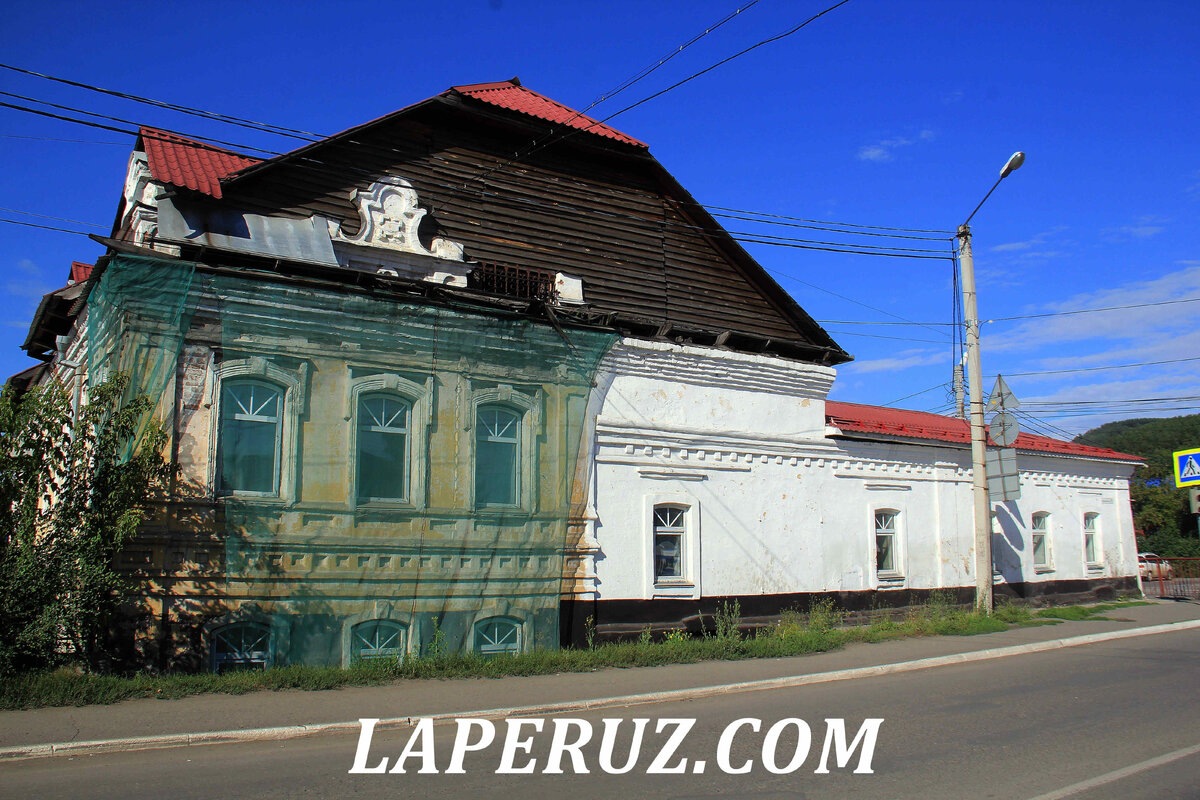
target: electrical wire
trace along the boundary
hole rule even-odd
[[[110,229],[111,226],[107,226],[78,220],[53,216],[4,207],[0,207],[0,211],[19,214],[70,223],[90,226],[106,230]]]
[[[1092,313],[1177,304],[1200,302],[1200,297],[1133,304],[1126,305],[1067,311],[993,318],[985,321],[989,323],[997,322],[1051,317]]]
[[[87,90],[149,105],[185,114],[209,119],[253,129],[261,130],[295,138],[307,138],[318,140],[327,137],[310,132],[293,129],[266,123],[255,122],[235,117],[129,94],[106,89],[92,85],[0,63],[0,68]]]
[[[146,104],[153,106],[271,134],[294,133],[315,141],[321,141],[329,136],[265,123],[259,123],[233,116],[206,111],[120,92],[116,92],[87,84],[0,63],[2,68]],[[888,236],[890,234],[867,234],[843,228],[862,228],[878,231],[892,231],[916,233],[951,233],[950,231],[866,225],[839,221],[825,221],[679,200],[680,204],[736,214],[748,221],[760,224],[799,227],[780,220],[803,223],[813,223],[810,228],[845,234]],[[8,108],[130,135],[136,135],[136,131],[123,130],[51,114],[6,103]],[[268,149],[229,142],[221,142],[225,147],[260,152],[274,157],[286,154]],[[24,137],[26,138],[101,144],[118,144],[122,143],[84,140],[52,139],[45,137]],[[225,149],[194,140],[192,146],[224,153]],[[378,153],[400,153],[397,149],[362,145]],[[911,237],[895,236],[894,238],[908,238],[940,240],[940,237]],[[54,106],[51,102],[30,98],[32,102]],[[104,117],[81,109],[77,113]],[[315,165],[323,164],[318,160],[307,159]],[[57,106],[62,110],[70,110],[71,106]],[[124,124],[139,124],[127,120]]]
[[[52,231],[56,231],[84,236],[92,235],[86,232],[57,227],[42,225],[23,221],[4,218],[0,218],[0,222],[5,223]]]
[[[928,388],[905,396],[881,405],[884,407],[890,407],[898,403],[911,398],[916,397],[946,386],[946,383],[940,383]]]
[[[625,80],[615,88],[604,93],[581,110],[577,111],[560,125],[571,126],[574,121],[586,115],[589,111],[646,78],[681,52],[755,5],[760,1],[753,0],[746,5],[738,8],[685,43],[651,66],[644,68],[630,78]],[[517,161],[547,146],[570,136],[573,131],[554,139],[557,129],[553,126],[548,132],[531,143],[508,159],[492,167],[481,174],[467,179],[460,188],[464,188],[469,183],[477,180],[482,181],[492,174]]]
[[[1003,373],[1011,377],[1075,373],[1111,370],[1189,362],[1200,361],[1200,357],[1190,357],[1184,358],[1155,361],[1092,367],[1074,368],[1055,370],[1016,372]]]
[[[68,143],[93,144],[128,146],[128,142],[118,142],[95,140],[69,139],[21,135],[6,134],[0,133],[0,138],[20,140],[55,142]]]

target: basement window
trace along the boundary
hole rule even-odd
[[[354,626],[351,631],[351,660],[394,659],[401,657],[405,651],[407,636],[407,631],[404,625],[390,620],[377,619],[364,622]]]
[[[506,617],[491,617],[476,623],[474,634],[474,648],[477,653],[486,657],[508,654],[516,654],[522,651],[522,626],[519,620]]]
[[[242,670],[259,670],[267,668],[271,664],[270,630],[268,626],[258,623],[243,622],[230,624],[217,629],[213,632],[212,647],[213,669],[218,673]]]

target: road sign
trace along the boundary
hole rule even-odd
[[[1174,452],[1173,455],[1176,486],[1181,488],[1193,486],[1200,486],[1200,448]]]
[[[989,498],[992,502],[1019,499],[1020,495],[1019,475],[1015,448],[989,448],[986,452],[986,463]]]
[[[998,376],[987,402],[985,413],[990,413],[994,411],[1011,410],[1020,407],[1020,403],[1006,383],[1002,376]]]
[[[1014,415],[1002,412],[994,416],[990,422],[989,431],[992,440],[997,444],[1003,447],[1008,447],[1014,444],[1020,432],[1019,423]]]

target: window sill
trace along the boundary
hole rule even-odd
[[[1046,574],[1055,572],[1055,568],[1052,566],[1034,566],[1034,574]]]
[[[1104,566],[1101,564],[1086,564],[1086,570],[1088,574],[1099,574],[1104,572]]]
[[[877,580],[880,588],[896,588],[903,587],[906,582],[906,577],[898,573],[877,573]]]
[[[684,579],[676,581],[666,582],[661,581],[654,584],[651,593],[652,598],[665,597],[694,597],[696,594],[696,586],[694,582]]]

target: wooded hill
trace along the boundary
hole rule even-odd
[[[1200,556],[1200,540],[1197,536],[1197,519],[1188,509],[1187,490],[1175,488],[1172,457],[1174,451],[1200,447],[1200,413],[1186,416],[1163,418],[1139,418],[1106,423],[1075,438],[1078,443],[1109,448],[1146,458],[1146,465],[1137,469],[1131,482],[1131,494],[1135,528],[1145,532],[1145,539],[1138,538],[1139,551],[1150,551],[1162,556]]]

